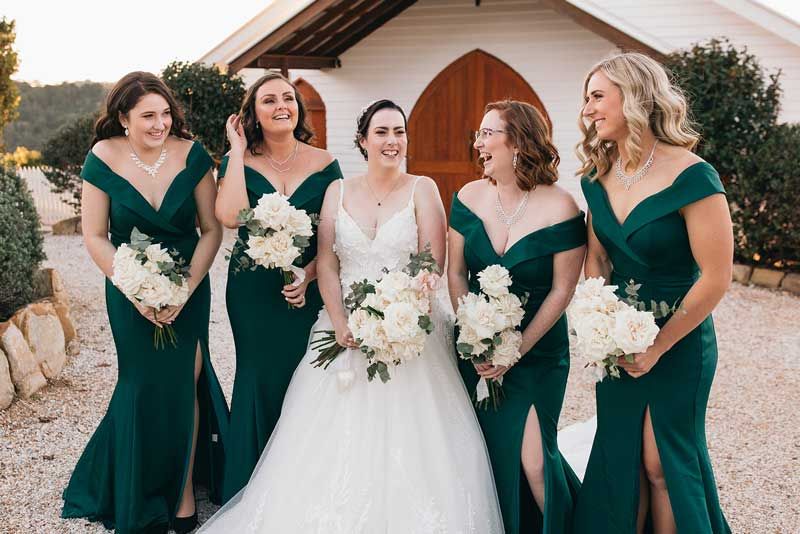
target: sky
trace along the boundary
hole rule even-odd
[[[0,0],[0,16],[16,20],[16,49],[20,59],[20,67],[13,79],[44,84],[89,80],[103,82],[113,82],[134,69],[158,72],[173,60],[194,61],[213,48],[266,7],[272,0],[224,0],[212,3],[184,0],[140,0],[121,2],[114,0]],[[800,3],[796,0],[757,0],[790,18],[800,21]]]

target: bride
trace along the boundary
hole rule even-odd
[[[326,370],[309,365],[318,355],[309,349],[295,372],[285,399],[280,420],[247,486],[199,530],[208,533],[375,534],[501,534],[503,528],[485,445],[472,407],[457,370],[452,343],[452,312],[444,291],[440,292],[432,310],[435,327],[421,356],[392,369],[390,382],[367,381],[366,364],[347,326],[343,295],[354,281],[380,277],[383,269],[402,269],[411,255],[429,243],[441,268],[445,255],[445,213],[434,181],[400,171],[407,147],[406,118],[401,108],[387,99],[373,102],[359,117],[356,144],[368,163],[367,175],[331,183],[324,200],[319,228],[318,279],[325,306],[312,331],[334,329],[338,343],[349,348]],[[269,339],[265,339],[265,357],[269,357]]]

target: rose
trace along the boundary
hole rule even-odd
[[[459,330],[459,336],[457,342],[467,344],[471,346],[473,355],[479,355],[484,353],[488,349],[488,345],[483,342],[481,337],[477,335],[474,329],[468,325],[462,324]]]
[[[169,304],[172,299],[172,282],[165,276],[158,274],[151,274],[143,283],[140,290],[137,295],[138,300],[143,304],[158,309],[160,309]]]
[[[189,291],[188,284],[185,282],[180,285],[172,283],[172,295],[167,305],[174,306],[178,306],[182,305],[188,301],[189,295]]]
[[[639,311],[632,307],[627,306],[614,314],[614,324],[611,332],[611,336],[620,350],[627,354],[636,354],[644,351],[653,344],[659,331],[652,312]]]
[[[493,301],[498,313],[505,319],[503,328],[517,328],[521,323],[525,313],[520,300],[517,296],[512,293],[498,296]]]
[[[509,293],[508,287],[512,284],[509,271],[500,265],[495,264],[487,267],[477,274],[482,292],[490,296],[495,297]]]
[[[292,237],[287,232],[275,232],[264,239],[259,250],[264,254],[257,258],[253,258],[257,263],[269,268],[275,267],[287,270],[300,255],[300,250],[294,246]]]
[[[289,213],[285,225],[285,230],[292,235],[311,237],[313,233],[312,223],[310,217],[307,215],[305,210],[292,209]]]
[[[351,313],[348,319],[348,326],[353,334],[354,338],[360,340],[363,345],[378,350],[386,347],[387,343],[386,336],[382,326],[380,318],[363,309],[359,309]]]
[[[495,349],[491,358],[493,365],[509,367],[518,361],[521,357],[520,348],[522,340],[522,336],[519,331],[512,329],[507,329],[500,333],[501,340],[499,344],[495,345]]]
[[[432,293],[438,288],[441,278],[438,274],[428,271],[422,270],[414,277],[413,282],[416,289],[423,293]]]
[[[136,252],[123,244],[116,252],[113,261],[113,266],[112,283],[125,295],[130,298],[136,295],[140,290],[142,285],[147,279],[150,274],[135,258]]]
[[[403,302],[396,302],[389,305],[384,312],[384,318],[383,327],[387,337],[390,342],[405,342],[423,334],[423,332],[419,326],[419,312],[414,306],[409,303]]]
[[[577,351],[592,362],[599,362],[612,353],[616,351],[617,345],[611,334],[615,322],[613,317],[600,312],[592,312],[581,317],[579,321],[573,325],[577,338]]]
[[[385,298],[391,301],[395,301],[398,295],[403,292],[412,288],[412,280],[410,276],[401,271],[393,271],[386,274],[376,285],[376,290],[382,293]]]
[[[470,325],[481,338],[492,338],[494,334],[504,329],[505,318],[500,314],[495,306],[487,300],[481,298],[465,308],[463,316],[466,324]]]
[[[163,249],[160,244],[155,243],[146,247],[144,252],[147,258],[146,267],[153,273],[160,273],[161,269],[158,267],[158,263],[166,263],[173,264],[173,259],[170,255],[167,250]]]
[[[361,307],[369,307],[382,312],[390,303],[390,301],[384,298],[382,293],[371,293],[366,296],[362,302]]]
[[[253,218],[259,222],[264,227],[279,231],[283,229],[287,222],[293,209],[291,205],[285,197],[278,193],[262,195],[253,211]]]

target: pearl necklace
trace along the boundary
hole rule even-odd
[[[632,175],[625,174],[622,167],[622,158],[619,156],[616,162],[615,174],[617,179],[625,188],[627,192],[631,186],[642,180],[652,166],[654,161],[654,152],[658,141],[656,140],[653,146],[650,154],[644,165]]]
[[[143,162],[137,155],[133,146],[128,143],[131,150],[130,154],[131,158],[137,167],[141,169],[153,179],[155,179],[159,169],[162,166],[166,159],[167,154],[166,145],[163,146],[159,157],[153,165],[149,165]]]
[[[496,197],[495,210],[497,215],[501,222],[507,226],[510,227],[518,221],[524,213],[524,211],[528,201],[530,191],[526,191],[522,199],[513,214],[507,215],[502,205],[498,188]]]

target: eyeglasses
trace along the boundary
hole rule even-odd
[[[506,130],[487,128],[482,128],[474,132],[475,141],[482,139],[490,138],[493,134],[498,133],[506,133]]]

